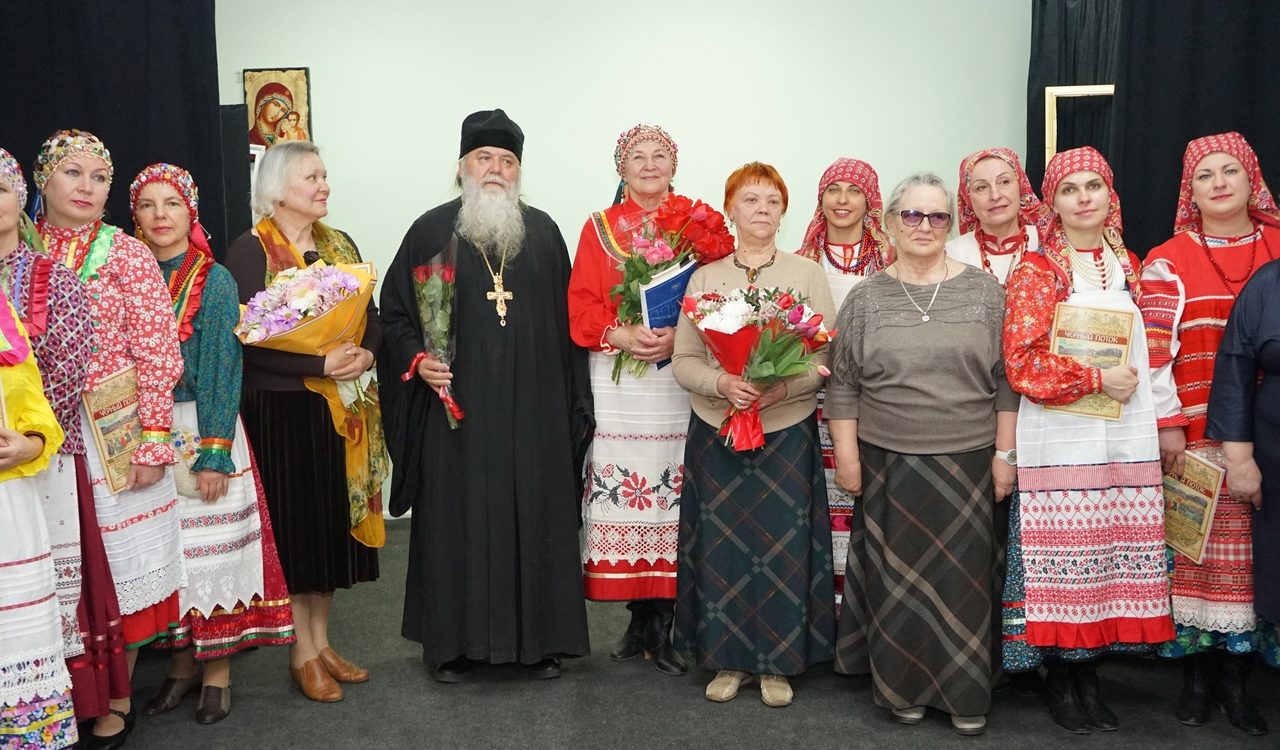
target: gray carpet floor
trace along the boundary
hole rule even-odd
[[[1152,748],[1193,745],[1215,748],[1280,748],[1280,672],[1257,667],[1249,685],[1273,731],[1269,736],[1250,738],[1231,727],[1220,712],[1203,728],[1183,727],[1170,714],[1181,683],[1179,666],[1169,663],[1113,660],[1101,669],[1104,696],[1122,720],[1120,731],[1075,738],[1054,726],[1038,699],[1019,696],[1009,688],[997,692],[986,735],[964,739],[951,733],[948,717],[932,711],[921,726],[899,726],[871,702],[869,678],[837,676],[824,664],[794,682],[795,702],[788,708],[769,708],[761,703],[757,686],[750,685],[730,704],[712,704],[701,696],[711,673],[695,669],[686,677],[664,676],[642,660],[614,663],[607,655],[628,617],[621,604],[588,604],[594,654],[565,663],[561,679],[534,682],[517,667],[479,667],[463,685],[440,685],[429,678],[418,646],[399,636],[409,528],[403,521],[389,523],[389,543],[381,555],[382,580],[336,594],[331,639],[341,652],[372,671],[371,682],[348,687],[344,702],[320,705],[304,699],[288,678],[286,649],[259,649],[233,659],[233,711],[224,722],[206,727],[194,723],[195,697],[167,715],[140,718],[127,747],[202,750],[221,748],[678,748],[739,747],[802,750],[821,748],[1024,747]],[[168,655],[147,651],[141,657],[133,685],[142,702],[149,698],[164,678]]]

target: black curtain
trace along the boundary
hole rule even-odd
[[[201,222],[214,235],[210,243],[220,256],[228,240],[225,226],[214,0],[59,0],[6,0],[0,30],[0,68],[7,83],[0,126],[0,144],[20,160],[31,184],[31,166],[40,144],[55,130],[74,126],[100,136],[112,153],[115,175],[107,207],[109,220],[127,230],[133,229],[128,210],[128,186],[141,167],[162,160],[188,168],[199,186]]]
[[[1035,0],[1032,10],[1032,33],[1027,96],[1027,149],[1025,167],[1032,184],[1038,191],[1043,178],[1045,141],[1044,108],[1046,86],[1082,85],[1115,83],[1118,67],[1122,0]],[[1057,149],[1061,151],[1084,145],[1092,145],[1109,158],[1113,150],[1113,128],[1115,107],[1110,97],[1058,99],[1058,132]]]
[[[1181,172],[1181,160],[1187,142],[1200,136],[1234,130],[1243,134],[1254,148],[1273,191],[1280,176],[1280,69],[1275,50],[1280,40],[1280,4],[1269,0],[1176,0],[1150,1],[1132,0],[1125,4],[1121,22],[1122,36],[1116,107],[1115,156],[1113,162],[1122,199],[1126,244],[1141,255],[1171,236]]]

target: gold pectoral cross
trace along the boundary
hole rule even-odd
[[[513,299],[513,293],[504,289],[502,276],[499,274],[492,274],[494,290],[485,294],[487,299],[495,302],[495,309],[500,319],[500,326],[507,326],[506,316],[507,312],[507,306],[506,302]]]

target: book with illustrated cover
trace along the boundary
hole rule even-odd
[[[1051,333],[1050,353],[1072,358],[1084,366],[1103,369],[1129,363],[1135,315],[1129,311],[1084,307],[1060,302],[1056,307]],[[1117,421],[1121,418],[1122,404],[1103,393],[1087,395],[1070,404],[1044,406],[1048,410],[1108,420]]]
[[[1177,477],[1167,473],[1163,475],[1166,544],[1198,564],[1202,562],[1225,472],[1222,468],[1190,451],[1186,451],[1182,476]]]
[[[115,494],[125,490],[133,454],[141,443],[142,427],[138,410],[138,388],[136,367],[129,366],[103,379],[95,390],[83,393],[83,397],[91,428],[110,491]]]

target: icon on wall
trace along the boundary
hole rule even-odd
[[[244,69],[243,76],[245,97],[248,113],[248,135],[250,144],[266,147],[285,140],[311,140],[309,68],[285,68],[281,69]]]

